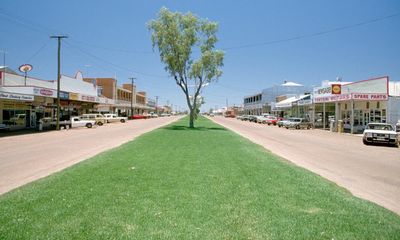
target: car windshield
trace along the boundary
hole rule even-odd
[[[367,127],[367,129],[380,130],[382,130],[393,131],[393,127],[391,125],[387,124],[369,124]]]

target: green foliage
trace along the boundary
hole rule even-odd
[[[191,121],[196,109],[197,99],[204,85],[217,80],[222,74],[221,68],[223,65],[224,55],[223,51],[215,50],[215,45],[218,40],[216,34],[218,30],[218,24],[205,19],[201,19],[189,12],[185,14],[178,12],[171,12],[166,8],[162,8],[159,13],[157,19],[152,20],[148,23],[148,27],[151,32],[151,36],[153,48],[157,48],[160,54],[161,61],[165,64],[165,69],[174,79],[176,83],[184,92],[191,115]],[[191,93],[188,85],[192,81],[195,87]],[[194,55],[198,55],[197,59],[192,58]],[[191,96],[194,101],[189,101]]]
[[[199,116],[197,127],[193,129],[184,126],[185,119],[142,136],[118,148],[106,152],[63,171],[25,186],[0,197],[0,239],[227,239],[400,239],[400,217],[381,207],[353,196],[347,191],[313,173],[288,163],[247,140]]]

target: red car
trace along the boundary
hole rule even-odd
[[[147,116],[138,114],[136,115],[130,116],[129,119],[147,119]]]
[[[266,122],[268,125],[272,125],[271,124],[275,126],[276,125],[278,121],[282,120],[284,118],[272,116],[268,116]]]

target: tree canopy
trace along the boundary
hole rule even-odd
[[[197,100],[203,87],[213,81],[216,81],[222,74],[221,67],[223,66],[224,52],[215,49],[215,45],[218,40],[216,34],[218,30],[218,24],[207,19],[202,19],[189,12],[185,14],[178,12],[172,12],[163,7],[158,14],[157,18],[149,21],[148,27],[151,32],[151,36],[153,47],[158,49],[161,61],[165,64],[165,69],[174,79],[177,85],[181,88],[185,95],[190,112],[190,127],[194,127],[194,115],[198,104]]]

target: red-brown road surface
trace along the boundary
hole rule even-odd
[[[79,128],[67,130],[46,132],[41,133],[7,137],[0,138],[1,153],[0,156],[0,194],[4,193],[27,183],[46,176],[89,158],[101,152],[118,146],[129,141],[142,134],[170,123],[178,119],[180,117],[166,117],[144,120],[135,120],[124,123],[113,123],[91,128]]]
[[[229,118],[217,117],[209,118],[223,126],[236,132],[241,135],[299,166],[303,167],[328,179],[347,189],[354,195],[376,203],[395,212],[400,215],[400,149],[391,147],[381,146],[365,146],[360,136],[336,133],[320,130],[291,130],[270,126],[247,122]]]

